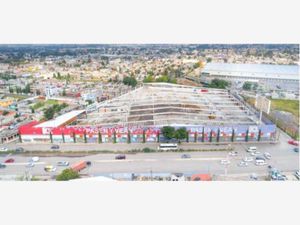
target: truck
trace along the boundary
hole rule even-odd
[[[85,161],[80,161],[80,162],[73,164],[70,168],[74,171],[79,172],[87,167],[87,162]]]

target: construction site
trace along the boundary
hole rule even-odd
[[[276,126],[271,123],[267,124],[260,121],[256,114],[250,111],[240,100],[236,98],[227,90],[196,87],[164,83],[148,83],[118,97],[98,103],[94,106],[94,110],[90,112],[83,111],[70,112],[65,115],[60,116],[53,120],[38,124],[33,124],[29,128],[34,130],[36,135],[43,135],[43,141],[60,142],[85,142],[89,143],[122,142],[158,142],[165,141],[164,137],[160,134],[160,128],[164,126],[171,126],[176,128],[185,127],[188,132],[188,137],[187,141],[200,142],[223,142],[246,141],[275,141]],[[39,137],[33,137],[33,133],[29,134],[26,130],[29,130],[25,126],[20,128],[20,134],[24,142],[38,141]],[[39,133],[37,129],[41,129]]]

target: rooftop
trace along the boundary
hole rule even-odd
[[[34,127],[48,127],[46,128],[54,127],[58,127],[66,124],[66,123],[86,111],[84,110],[76,110],[69,112],[59,116],[52,120],[47,121],[39,124]]]
[[[299,66],[297,65],[280,65],[258,64],[241,64],[219,63],[208,63],[202,72],[214,72],[221,73],[223,72],[241,75],[251,75],[276,76],[279,78],[299,79]]]
[[[235,124],[244,125],[252,125],[256,124],[257,120],[256,116],[252,114],[232,96],[228,92],[227,90],[211,89],[181,85],[162,83],[148,83],[143,86],[125,94],[115,98],[98,104],[95,111],[88,114],[86,118],[76,120],[81,125],[112,126],[161,126],[170,125],[174,126],[209,125]]]

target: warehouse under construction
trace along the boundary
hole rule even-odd
[[[276,126],[269,122],[260,122],[258,116],[246,107],[239,99],[235,97],[227,90],[205,88],[163,83],[148,83],[134,90],[113,99],[91,105],[85,110],[81,110],[73,111],[57,117],[56,119],[40,123],[35,121],[21,127],[19,131],[21,142],[34,142],[71,143],[75,142],[88,143],[127,143],[162,142],[167,141],[160,131],[163,126],[171,126],[176,128],[185,127],[188,133],[188,138],[184,141],[195,142],[222,142],[275,141],[276,133]]]

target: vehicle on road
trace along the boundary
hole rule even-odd
[[[263,166],[268,164],[263,160],[256,160],[255,165],[258,166]]]
[[[69,162],[65,161],[59,161],[58,163],[57,161],[57,166],[69,166]]]
[[[5,163],[13,163],[15,160],[12,158],[8,158],[10,159],[5,160]]]
[[[171,150],[178,150],[178,144],[176,143],[163,143],[158,146],[158,150],[162,150],[166,151]]]
[[[35,162],[29,161],[27,165],[26,163],[26,167],[29,168],[34,167],[34,163]]]
[[[259,151],[253,151],[255,152],[251,152],[251,156],[257,156],[261,154]]]
[[[271,159],[271,154],[267,152],[265,152],[264,155],[265,158],[269,160]]]
[[[115,159],[118,160],[125,160],[126,159],[126,155],[122,154],[115,156]]]
[[[79,172],[87,167],[87,165],[86,161],[81,161],[77,163],[76,163],[71,166],[71,169],[77,172]]]
[[[0,170],[2,167],[2,169],[6,168],[6,165],[5,164],[1,164],[0,162]]]
[[[56,145],[52,145],[51,148],[53,150],[59,149],[60,148],[59,145],[55,144]]]
[[[241,167],[247,167],[248,165],[248,163],[244,161],[242,161],[238,163],[238,166]]]
[[[7,152],[8,150],[8,148],[6,147],[1,147],[0,150],[0,152]]]
[[[253,157],[245,157],[244,156],[243,161],[248,162],[252,162],[254,160]]]
[[[258,178],[257,174],[253,173],[250,175],[250,179],[253,180],[258,180]]]
[[[255,146],[251,146],[247,148],[247,152],[253,152],[257,151],[257,147]]]
[[[238,152],[236,151],[231,151],[230,153],[229,151],[229,156],[237,156]]]
[[[92,164],[91,161],[86,161],[86,165],[89,166],[93,165]]]
[[[219,162],[223,165],[227,165],[230,164],[230,161],[226,159],[223,159]]]
[[[299,147],[297,147],[293,149],[294,152],[299,153]]]
[[[299,146],[299,142],[294,140],[289,140],[288,143],[289,144],[297,146]]]
[[[56,171],[56,167],[55,167],[52,165],[48,165],[44,167],[44,170],[47,172],[55,172]]]
[[[24,152],[24,148],[22,147],[18,147],[14,150],[17,152]]]
[[[33,157],[31,159],[32,162],[38,162],[39,161],[39,157],[37,156]]]
[[[191,158],[191,155],[187,154],[185,154],[181,155],[181,157],[182,159],[186,159]]]
[[[300,170],[299,170],[295,172],[294,175],[299,181],[300,175]]]

